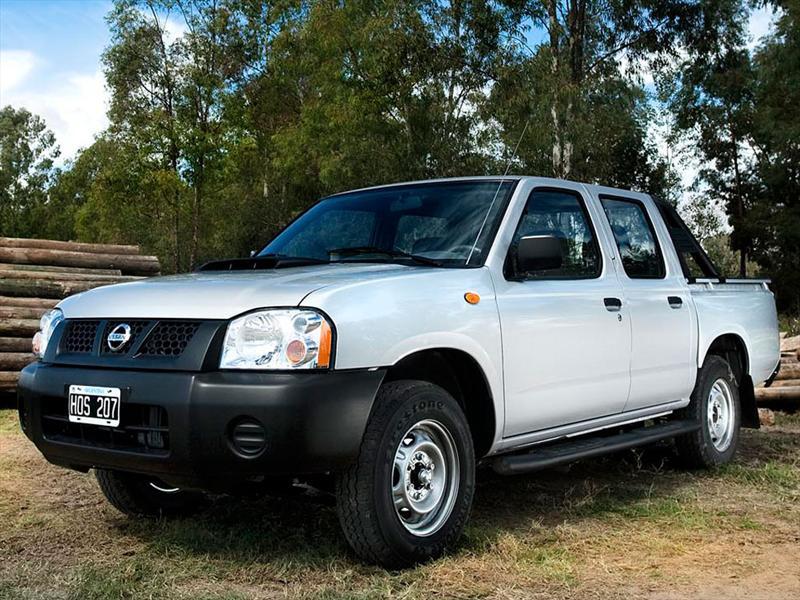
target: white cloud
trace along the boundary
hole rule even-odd
[[[167,16],[160,25],[164,31],[164,36],[167,43],[172,43],[187,34],[188,28],[184,20],[174,17]]]
[[[36,65],[37,61],[35,55],[31,52],[24,50],[0,50],[0,95],[4,94],[16,87],[26,80]]]
[[[0,53],[2,60],[2,87],[0,91],[0,105],[11,105],[17,108],[24,107],[43,118],[48,126],[54,133],[61,150],[60,162],[73,158],[80,148],[85,148],[93,142],[95,135],[107,127],[106,111],[108,107],[109,95],[106,89],[104,76],[99,66],[94,73],[69,72],[43,75],[43,62],[30,52],[11,50]],[[7,72],[13,74],[7,78],[6,63],[15,66]],[[24,60],[19,58],[27,54]]]
[[[760,44],[761,38],[770,33],[773,22],[778,14],[771,6],[759,8],[753,11],[750,16],[748,26],[748,31],[750,39],[748,46],[751,50]]]

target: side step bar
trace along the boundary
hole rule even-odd
[[[700,428],[700,424],[693,421],[671,421],[666,423],[636,429],[615,435],[595,436],[588,436],[557,443],[522,454],[511,454],[495,458],[492,463],[493,470],[502,475],[512,475],[550,468],[583,459],[591,458],[627,449],[694,432]]]

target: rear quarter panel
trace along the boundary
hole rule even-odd
[[[777,316],[774,297],[765,284],[751,283],[742,284],[732,283],[719,284],[709,283],[697,283],[689,286],[698,315],[699,338],[698,367],[702,365],[711,344],[719,337],[726,334],[736,334],[744,341],[748,354],[749,372],[755,384],[765,381],[772,373],[780,360],[780,345]]]

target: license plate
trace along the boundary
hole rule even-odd
[[[68,417],[70,422],[116,427],[119,426],[120,420],[121,390],[117,388],[75,385],[70,385],[68,392]]]

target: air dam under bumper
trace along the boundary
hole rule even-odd
[[[356,457],[375,396],[386,371],[366,370],[294,373],[218,372],[152,372],[72,367],[35,363],[23,369],[18,386],[20,418],[23,430],[50,462],[73,469],[104,468],[152,475],[181,487],[219,489],[254,476],[280,474],[318,474],[342,469]],[[110,428],[85,429],[91,425],[73,426],[66,419],[66,389],[71,384],[122,388],[120,436],[144,440],[127,418],[132,415],[152,415],[154,410],[166,417],[165,448],[155,452],[150,448],[110,447],[115,434]],[[259,423],[263,428],[256,438],[263,437],[263,450],[247,454],[231,440],[238,423]],[[71,436],[53,434],[52,424],[62,432],[72,427]]]

